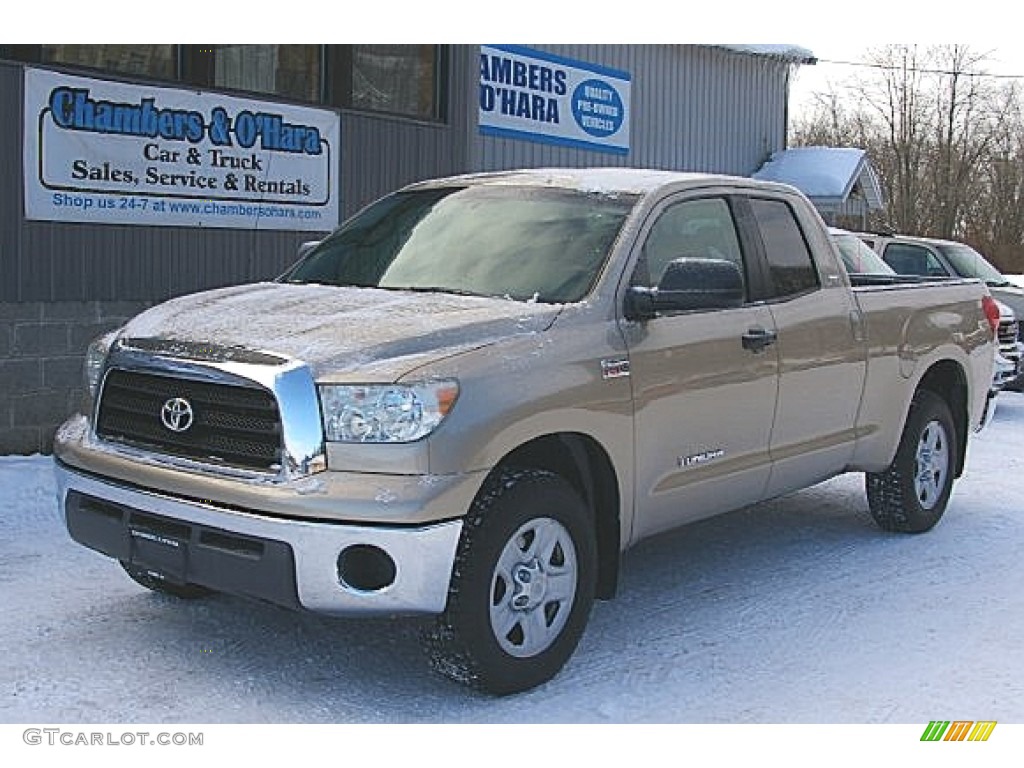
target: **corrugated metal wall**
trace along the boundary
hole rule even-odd
[[[23,73],[20,64],[0,61],[0,171],[0,303],[32,302],[157,300],[212,287],[273,278],[294,260],[298,244],[320,235],[313,233],[86,224],[24,220],[22,157]],[[346,217],[374,199],[410,181],[469,170],[470,165],[471,117],[475,122],[475,107],[476,47],[463,45],[452,50],[448,124],[427,123],[342,110],[342,218]]]
[[[771,152],[785,148],[789,66],[780,60],[726,51],[712,46],[682,45],[544,45],[532,47],[563,57],[626,71],[631,75],[631,148],[628,156],[487,136],[476,136],[476,165],[481,171],[521,167],[566,166],[630,166],[749,175],[763,164]]]
[[[539,47],[557,55],[627,71],[632,77],[632,148],[627,156],[478,135],[479,46],[450,47],[447,123],[430,123],[342,110],[342,216],[346,217],[379,196],[411,181],[459,172],[553,165],[619,165],[748,174],[761,165],[771,152],[784,148],[788,65],[766,57],[738,54],[707,46],[677,45],[565,45]],[[292,262],[298,245],[316,233],[129,226],[23,221],[22,130],[22,65],[0,61],[0,173],[0,302],[153,300],[221,285],[271,278]]]

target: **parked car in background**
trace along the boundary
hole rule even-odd
[[[829,226],[829,235],[839,252],[842,261],[849,274],[887,274],[892,275],[897,274],[863,239],[853,232]]]
[[[887,276],[894,278],[898,275],[870,246],[860,234],[829,226],[829,235],[840,254],[842,262],[854,283],[873,283],[884,282]],[[1021,366],[1024,359],[1024,342],[1019,340],[1019,326],[1015,312],[1006,303],[995,300],[1000,313],[992,388],[993,394],[1016,382],[1024,373]]]
[[[1024,317],[1024,288],[1011,282],[971,246],[960,242],[939,239],[898,235],[882,235],[875,233],[856,233],[859,237],[873,248],[893,270],[902,275],[915,275],[931,277],[962,277],[982,279],[994,298],[1011,308],[1017,318]],[[1019,374],[1014,380],[1007,382],[1003,388],[1013,391],[1024,391],[1024,374]],[[1018,323],[1017,341],[1024,343],[1024,337]]]
[[[1022,365],[1024,361],[1024,343],[1020,339],[1019,321],[1012,308],[1000,301],[995,300],[1000,311],[1000,319],[997,335],[998,344],[996,353],[993,388],[1003,390],[1015,385],[1019,389],[1021,380],[1024,376]]]

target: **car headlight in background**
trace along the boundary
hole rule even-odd
[[[362,443],[403,443],[415,441],[431,433],[451,410],[458,396],[457,381],[446,379],[411,385],[320,385],[319,390],[326,441]]]

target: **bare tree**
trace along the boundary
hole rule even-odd
[[[875,216],[871,222],[905,233],[966,240],[977,246],[1003,268],[1024,272],[1024,118],[1018,84],[1001,84],[985,74],[989,55],[959,44],[938,46],[892,45],[867,50],[864,67],[844,83],[819,96],[809,117],[794,127],[792,140],[795,145],[857,146],[865,149],[880,178],[888,206],[882,216]]]
[[[936,236],[948,239],[963,231],[966,206],[979,192],[980,180],[978,172],[987,156],[998,118],[992,82],[979,74],[987,55],[974,53],[966,45],[939,46],[934,59],[939,68],[935,85],[935,156],[933,171],[935,209],[932,214],[933,220],[928,228]]]
[[[1021,110],[1019,85],[1012,83],[1001,89],[998,98],[998,117],[993,128],[987,153],[975,172],[977,193],[968,207],[963,235],[982,250],[997,266],[1007,272],[1018,273],[1024,271],[1024,117]]]

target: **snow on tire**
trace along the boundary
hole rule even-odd
[[[949,406],[940,396],[928,390],[919,390],[914,396],[896,455],[891,465],[883,472],[866,474],[866,489],[870,512],[882,530],[914,533],[927,531],[936,525],[944,513],[952,488],[957,449],[955,428]]]
[[[487,692],[502,695],[530,689],[552,678],[563,667],[577,645],[587,621],[594,597],[597,555],[593,521],[585,504],[566,480],[549,472],[531,469],[506,469],[494,477],[475,501],[465,521],[454,567],[446,609],[425,639],[434,669],[450,678]]]

